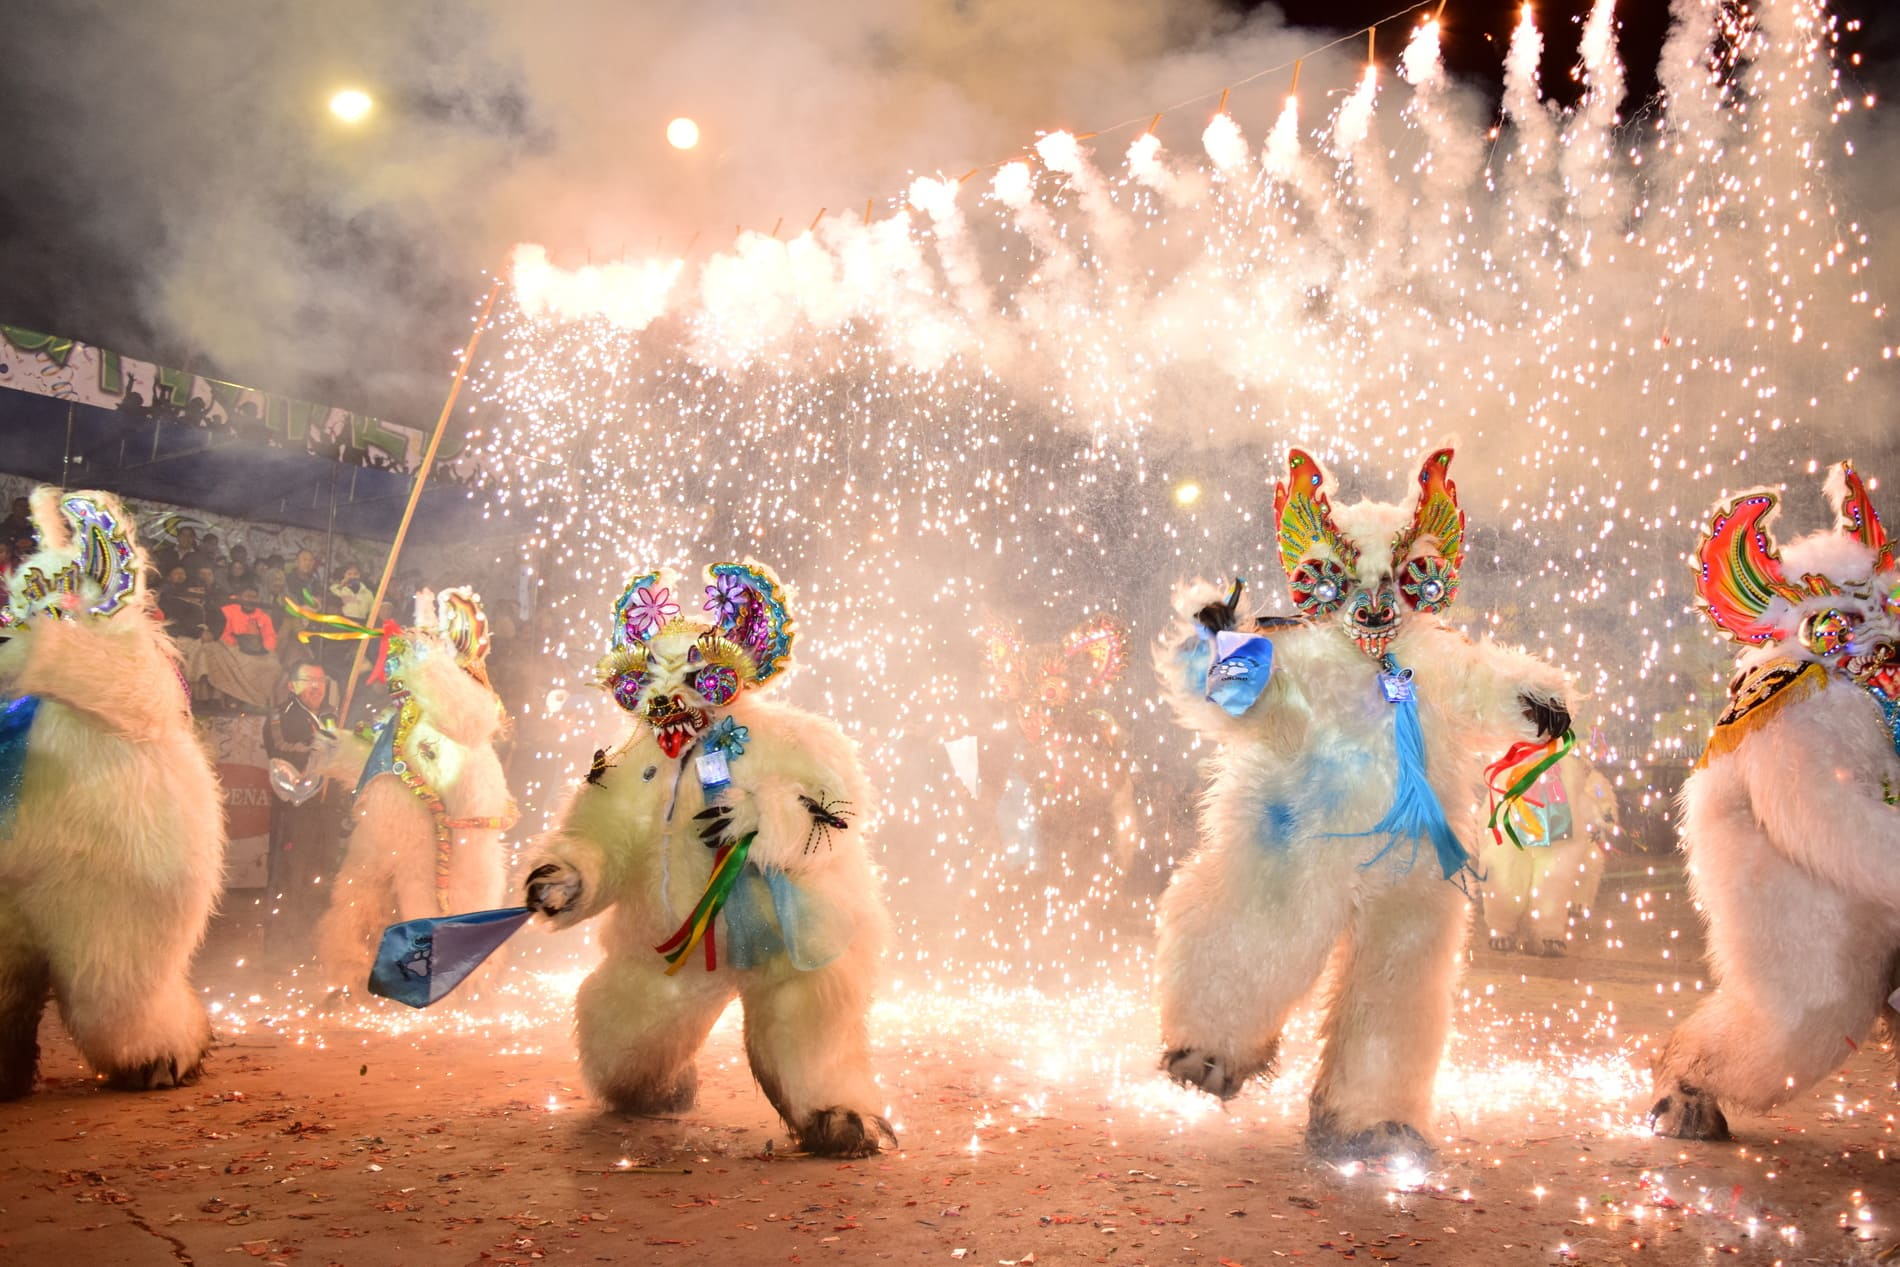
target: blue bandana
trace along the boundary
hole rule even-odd
[[[0,703],[0,839],[10,833],[17,810],[24,778],[30,732],[39,703],[38,697],[27,695]]]
[[[358,795],[377,776],[394,772],[396,762],[395,747],[397,712],[392,712],[374,727],[376,738],[370,755],[360,776],[355,790]]]

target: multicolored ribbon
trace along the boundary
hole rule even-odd
[[[1519,742],[1486,769],[1486,782],[1491,794],[1492,807],[1487,825],[1495,841],[1500,843],[1507,838],[1520,850],[1527,848],[1516,829],[1512,814],[1526,802],[1528,793],[1542,776],[1572,751],[1575,745],[1575,731],[1567,728],[1562,735],[1548,740]],[[1506,788],[1500,785],[1512,770],[1534,760],[1533,765]]]
[[[665,975],[676,975],[699,943],[704,942],[706,969],[711,972],[717,968],[717,953],[713,923],[726,903],[744,870],[749,851],[756,835],[748,833],[732,844],[719,848],[705,889],[688,918],[669,939],[655,948],[670,963]]]
[[[286,609],[299,618],[320,628],[300,630],[297,635],[299,642],[307,644],[314,638],[341,641],[380,639],[369,682],[376,683],[384,680],[390,640],[401,632],[401,627],[393,620],[387,620],[379,627],[369,626],[340,615],[321,612],[286,597],[283,601]]]

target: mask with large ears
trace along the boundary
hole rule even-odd
[[[31,515],[38,537],[38,549],[0,579],[5,601],[0,603],[0,642],[18,634],[34,621],[44,619],[94,621],[109,619],[136,605],[143,590],[143,562],[134,539],[131,519],[113,496],[94,492],[63,493],[43,486],[31,496]]]
[[[1124,673],[1128,656],[1128,632],[1120,621],[1103,613],[1076,626],[1054,644],[1027,645],[1014,630],[993,621],[979,631],[992,692],[1016,709],[1021,727],[1034,739],[1047,727],[1054,714],[1076,704],[1087,705],[1106,692]]]
[[[1779,512],[1778,494],[1768,489],[1750,490],[1714,508],[1693,560],[1699,605],[1722,633],[1747,646],[1782,644],[1893,698],[1900,697],[1900,564],[1860,477],[1846,461],[1832,468],[1823,487],[1837,519],[1832,528],[1788,544],[1798,566],[1790,568],[1770,529]]]
[[[1310,620],[1338,619],[1361,651],[1376,661],[1384,656],[1408,614],[1435,615],[1447,609],[1456,596],[1464,553],[1465,519],[1448,473],[1454,450],[1444,447],[1428,456],[1421,467],[1409,518],[1398,508],[1362,502],[1339,513],[1370,524],[1382,518],[1398,527],[1388,541],[1357,541],[1342,528],[1332,505],[1333,481],[1314,457],[1299,449],[1289,451],[1287,479],[1275,486],[1275,509],[1281,557],[1295,606]]]
[[[453,655],[459,667],[484,685],[490,685],[485,662],[493,643],[481,597],[471,587],[457,586],[437,592],[425,588],[415,596],[415,619],[411,635],[427,640],[434,640]]]
[[[677,758],[710,727],[716,714],[731,705],[741,693],[763,686],[789,667],[794,634],[787,587],[763,563],[718,562],[705,569],[702,596],[689,594],[676,574],[666,568],[634,575],[614,606],[609,655],[598,666],[597,679],[621,707],[651,728],[665,755]]]

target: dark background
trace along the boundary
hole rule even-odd
[[[86,40],[91,59],[65,76],[41,63],[29,77],[17,63],[0,77],[0,115],[16,140],[10,178],[0,182],[0,322],[53,332],[216,377],[409,422],[430,422],[493,259],[494,226],[482,224],[482,170],[462,173],[458,193],[399,215],[358,191],[346,199],[317,180],[296,181],[273,193],[267,212],[325,296],[320,303],[291,292],[280,328],[259,333],[246,323],[220,334],[214,311],[186,321],[157,298],[153,262],[178,255],[177,206],[191,206],[191,185],[206,182],[205,199],[216,199],[218,151],[127,172],[98,141],[144,112],[168,109],[162,94],[136,90],[154,61],[192,57],[192,50],[67,32],[65,38]],[[549,145],[531,101],[505,83],[474,91],[424,67],[396,93],[385,83],[378,107],[395,122],[482,144],[498,170]],[[1445,58],[1461,81],[1496,98],[1502,61],[1520,6],[1491,0],[1455,0],[1446,11]],[[1877,7],[1872,0],[1836,3],[1849,91],[1866,92],[1900,59],[1900,20],[1867,24]],[[1624,117],[1655,93],[1654,65],[1669,21],[1666,0],[1635,0],[1620,6],[1620,44],[1630,84]],[[1540,0],[1536,10],[1545,41],[1543,84],[1551,99],[1574,100],[1577,41],[1588,0]],[[1345,32],[1393,14],[1397,0],[1288,0],[1280,6],[1290,26]],[[231,94],[231,126],[244,127],[245,69],[220,54],[182,78],[190,89]],[[9,25],[65,22],[59,6],[1,17]],[[58,56],[16,42],[1,58]],[[1226,1],[1236,23],[1260,15],[1257,6]],[[241,275],[250,242],[232,241],[230,263]],[[1396,23],[1380,58],[1395,59],[1405,26]],[[719,219],[737,221],[767,213],[736,205]],[[532,207],[512,227],[532,234]],[[91,13],[92,23],[117,21],[110,9]],[[629,51],[629,75],[638,73],[638,56]]]

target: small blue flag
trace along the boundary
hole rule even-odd
[[[1262,693],[1270,678],[1273,658],[1273,643],[1265,636],[1235,631],[1224,631],[1214,635],[1213,662],[1206,673],[1206,697],[1235,718],[1244,715]]]
[[[428,1007],[450,993],[527,921],[531,913],[525,906],[442,917],[417,919],[390,925],[385,929],[367,986],[371,993],[416,1008]]]

